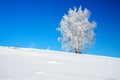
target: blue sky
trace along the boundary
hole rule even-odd
[[[120,57],[120,9],[120,1],[118,0],[0,0],[0,46],[14,46],[18,45],[22,47],[30,47],[33,45],[34,48],[45,49],[49,47],[50,49],[54,50],[63,51],[61,47],[61,43],[57,41],[57,38],[62,35],[58,32],[55,29],[59,27],[59,23],[62,17],[69,9],[69,8],[73,8],[74,6],[79,7],[81,4],[83,8],[87,8],[90,10],[91,14],[91,20],[93,20],[97,22],[97,26],[95,30],[96,36],[96,42],[94,46],[89,50],[84,53],[90,54],[101,55],[107,56]]]

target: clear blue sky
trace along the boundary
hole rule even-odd
[[[99,55],[111,56],[116,57],[120,57],[120,9],[120,1],[118,0],[0,0],[0,46],[14,46],[18,45],[22,47],[29,47],[33,44],[34,44],[33,48],[45,49],[48,47],[50,47],[50,49],[55,50],[62,51],[61,44],[61,43],[57,41],[57,37],[61,36],[61,34],[55,30],[57,29],[55,28],[59,27],[59,23],[63,15],[67,12],[69,8],[73,8],[73,6],[79,7],[81,4],[83,8],[88,8],[92,14],[91,15],[91,20],[95,20],[97,23],[97,28],[95,29],[96,37],[96,43],[93,48],[92,48],[88,51],[87,51],[84,53]]]

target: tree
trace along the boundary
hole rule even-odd
[[[77,53],[82,53],[82,51],[83,51],[90,48],[93,44],[95,40],[95,36],[94,29],[96,26],[96,22],[92,21],[92,22],[89,21],[90,15],[90,13],[88,9],[86,7],[83,11],[82,8],[81,6],[77,9],[75,6],[74,9],[72,9],[70,8],[68,12],[68,14],[65,14],[60,22],[60,27],[56,29],[61,32],[62,36],[63,37],[59,37],[58,40],[61,41],[62,45],[62,48],[66,50],[67,51],[71,51]]]

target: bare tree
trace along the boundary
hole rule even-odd
[[[71,51],[76,53],[80,53],[85,50],[90,48],[93,44],[95,40],[95,35],[94,31],[93,31],[96,26],[96,22],[92,21],[94,22],[90,22],[89,20],[90,16],[90,13],[88,9],[86,7],[83,11],[82,8],[81,6],[77,9],[75,6],[74,9],[72,9],[70,8],[68,12],[68,14],[65,14],[62,19],[60,23],[60,27],[56,29],[61,32],[62,36],[63,37],[59,37],[58,40],[61,41],[62,45],[62,48],[66,50],[67,51]]]

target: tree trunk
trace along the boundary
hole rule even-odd
[[[75,48],[74,52],[77,54],[82,54],[80,50]]]

